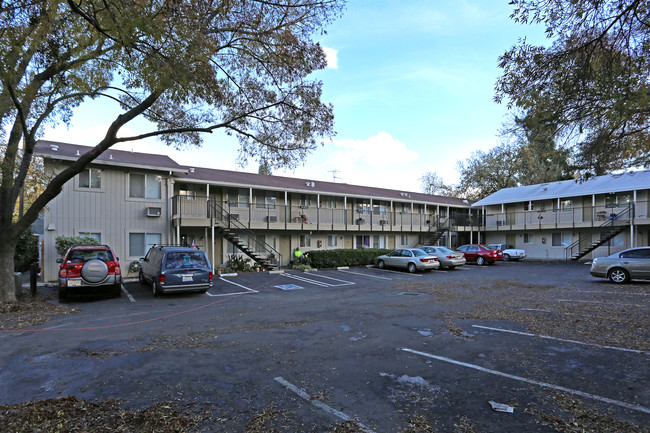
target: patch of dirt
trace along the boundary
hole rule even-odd
[[[629,423],[598,412],[593,409],[587,407],[579,400],[565,393],[555,393],[552,397],[554,403],[557,409],[553,413],[549,413],[534,407],[526,409],[526,412],[531,414],[540,419],[543,424],[550,426],[555,430],[562,433],[581,433],[588,432],[611,433],[618,433],[622,432],[631,433],[646,433],[650,432],[650,427],[634,425]]]
[[[634,303],[620,299],[625,295],[604,298],[602,294],[594,293],[589,294],[579,293],[574,289],[506,280],[497,280],[489,283],[473,280],[459,280],[450,285],[448,283],[410,284],[402,286],[411,291],[419,291],[432,295],[432,302],[438,303],[445,302],[454,305],[454,311],[439,315],[450,333],[460,337],[470,338],[452,323],[459,319],[468,319],[498,321],[508,321],[525,324],[527,332],[560,338],[578,340],[588,343],[620,347],[637,350],[650,351],[650,339],[648,333],[650,322],[647,305],[642,302]],[[645,288],[638,288],[628,285],[627,290],[644,291]]]
[[[176,403],[157,403],[143,410],[127,411],[122,408],[119,402],[112,400],[97,402],[87,402],[74,397],[63,397],[59,398],[11,405],[0,405],[0,425],[4,425],[3,430],[18,433],[47,432],[82,432],[107,433],[120,432],[124,433],[135,432],[181,433],[193,431],[196,426],[211,417],[211,413],[196,407],[180,405]]]
[[[50,302],[57,298],[56,294],[41,295],[34,297],[25,297],[17,302],[12,302],[0,303],[0,330],[7,330],[20,329],[40,325],[49,321],[52,317],[79,312],[82,309]]]

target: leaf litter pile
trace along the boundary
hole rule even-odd
[[[20,302],[16,302],[0,303],[0,330],[7,330],[18,329],[35,326],[45,323],[55,316],[75,313],[81,311],[79,308],[75,308],[65,305],[49,302],[57,297],[51,293],[49,294],[40,294],[33,298],[25,296]]]

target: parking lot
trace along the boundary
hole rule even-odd
[[[146,407],[157,402],[178,402],[210,414],[196,430],[232,432],[270,431],[293,432],[461,432],[648,431],[650,414],[648,281],[619,285],[589,276],[589,267],[579,263],[521,261],[482,267],[471,265],[416,274],[363,267],[312,272],[254,273],[218,278],[209,293],[154,297],[150,288],[135,282],[125,283],[120,299],[89,298],[73,299],[68,305],[76,310],[36,327],[1,331],[0,405],[71,395],[87,400],[120,399],[126,407]]]

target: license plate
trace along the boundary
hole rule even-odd
[[[67,283],[67,284],[69,287],[76,286],[81,286],[81,279],[69,279]]]
[[[189,282],[193,281],[193,275],[182,275],[182,281],[185,282]]]

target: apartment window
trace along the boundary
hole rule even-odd
[[[618,203],[618,197],[614,194],[607,194],[605,197],[605,207],[617,207]]]
[[[530,202],[524,202],[524,211],[533,211],[534,209],[534,203]]]
[[[337,239],[338,239],[336,235],[328,235],[328,246],[331,247],[336,247],[337,245]]]
[[[525,233],[523,235],[523,243],[526,244],[533,244],[534,242],[534,236],[533,234]]]
[[[181,184],[179,188],[179,195],[185,199],[188,200],[193,200],[197,197],[196,196],[195,186],[190,184]]]
[[[276,209],[276,196],[272,193],[266,192],[259,192],[256,197],[256,208]]]
[[[555,232],[557,233],[552,233],[552,246],[568,247],[572,242],[572,236],[571,232]]]
[[[357,212],[361,214],[361,213],[365,214],[369,214],[370,212],[370,203],[368,202],[358,202],[357,205]]]
[[[625,237],[624,233],[620,233],[610,240],[603,244],[603,246],[610,246],[621,247],[625,246]],[[601,232],[600,235],[601,240],[604,239],[608,236],[608,232]]]
[[[300,199],[300,206],[303,208],[307,208],[311,206],[311,195],[301,194]]]
[[[129,179],[129,197],[135,198],[156,199],[161,199],[161,190],[162,180],[161,176],[146,174],[130,174]]]
[[[97,169],[86,169],[78,174],[78,179],[79,187],[82,188],[97,189],[101,189],[101,171]]]
[[[95,239],[100,245],[101,243],[101,233],[87,232],[79,232],[78,236],[81,237],[86,237]]]
[[[561,211],[565,211],[572,210],[573,208],[571,199],[567,199],[565,200],[561,200],[560,203],[560,209]]]
[[[373,204],[373,214],[376,215],[385,215],[387,212],[387,205],[382,203],[378,203],[380,204]]]
[[[311,245],[311,236],[309,235],[300,235],[300,247],[310,247]]]
[[[321,204],[322,202],[324,206],[321,207],[326,207],[330,209],[336,209],[336,199],[332,197],[326,197],[321,199]]]
[[[408,245],[408,235],[401,235],[400,238],[400,244],[401,246],[405,246]]]
[[[382,235],[374,235],[373,238],[373,248],[377,249],[382,248],[386,248],[386,236]]]
[[[265,235],[263,238],[264,242],[272,248],[277,250],[277,236],[275,235]]]
[[[143,257],[152,245],[161,244],[161,233],[129,233],[129,257]]]

